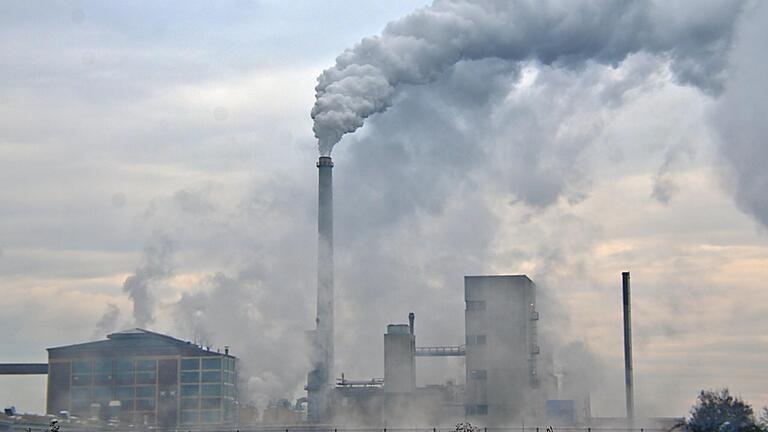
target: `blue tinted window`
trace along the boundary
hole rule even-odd
[[[94,376],[94,384],[99,385],[108,385],[112,384],[113,380],[113,378],[111,374],[97,374],[95,375]]]
[[[217,423],[221,421],[221,414],[220,410],[213,410],[209,411],[201,411],[201,423]]]
[[[136,397],[139,398],[154,398],[155,396],[156,391],[154,386],[140,386],[136,387]]]
[[[210,384],[208,385],[202,385],[201,388],[201,392],[203,396],[221,396],[221,388],[222,386],[218,384]]]
[[[109,387],[93,387],[93,399],[99,401],[106,401],[111,400],[112,396],[112,389]]]
[[[87,400],[90,399],[90,388],[88,387],[73,387],[71,390],[71,396],[73,400],[76,399],[83,399]]]
[[[195,358],[191,358],[193,359],[182,359],[181,362],[181,370],[196,370],[200,368],[200,364],[199,359]]]
[[[181,388],[181,395],[182,397],[187,396],[197,396],[199,393],[199,386],[197,385],[182,385]]]
[[[134,368],[133,361],[128,359],[118,359],[120,360],[115,360],[115,370],[119,372],[123,372],[132,371]]]
[[[134,395],[134,387],[117,387],[116,390],[116,398],[119,399],[123,399],[132,398]]]
[[[184,424],[193,424],[198,423],[198,412],[196,411],[181,411],[180,421]]]
[[[88,386],[91,384],[91,380],[92,376],[90,375],[73,375],[72,378],[72,385],[75,386]]]
[[[155,407],[155,400],[153,399],[136,399],[136,410],[139,411],[154,411]]]
[[[185,371],[181,372],[181,382],[184,383],[198,383],[199,381],[200,373],[197,371]]]
[[[156,373],[154,372],[137,372],[135,377],[137,385],[138,384],[154,384],[156,380]]]
[[[198,407],[198,398],[182,398],[181,401],[181,409],[197,409]]]
[[[202,369],[221,369],[221,358],[215,357],[217,358],[203,358],[202,361]]]
[[[111,373],[112,369],[112,359],[99,359],[94,362],[94,373]]]
[[[90,407],[90,401],[88,400],[73,400],[71,404],[71,408],[73,412],[78,414],[83,413],[87,413]]]
[[[116,376],[116,383],[119,385],[128,385],[133,384],[134,380],[134,376],[132,372],[129,372],[125,373],[118,373]]]
[[[136,369],[142,371],[154,371],[156,368],[156,361],[154,360],[137,360],[136,363]]]
[[[204,409],[219,409],[221,405],[221,398],[203,398],[201,401],[201,408]]]
[[[75,374],[86,374],[91,372],[91,362],[87,361],[78,361],[72,363],[72,373]]]
[[[219,371],[203,371],[202,374],[201,381],[205,383],[206,382],[210,383],[217,382],[221,382],[221,372]]]

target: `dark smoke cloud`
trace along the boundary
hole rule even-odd
[[[708,92],[717,93],[722,89],[722,75],[734,22],[741,8],[742,2],[714,2],[695,5],[624,1],[610,2],[573,2],[436,0],[433,4],[387,25],[381,36],[368,37],[337,57],[335,66],[325,71],[319,76],[312,116],[321,154],[328,155],[342,136],[361,127],[367,117],[388,109],[402,86],[434,82],[448,68],[460,61],[498,58],[518,62],[533,60],[558,67],[580,68],[588,61],[616,65],[631,54],[644,51],[661,55],[669,60],[671,70],[680,82],[692,84]]]
[[[153,295],[150,291],[151,285],[168,277],[172,274],[172,265],[171,260],[173,249],[173,245],[170,239],[163,235],[158,235],[150,244],[145,247],[141,265],[123,282],[123,292],[127,293],[133,303],[133,312],[134,324],[141,329],[154,322],[154,311],[155,307]]]
[[[742,210],[751,215],[765,227],[768,227],[768,173],[765,166],[768,161],[768,123],[765,119],[765,114],[768,110],[768,79],[768,62],[764,54],[765,42],[768,38],[768,7],[765,2],[756,2],[744,19],[744,24],[736,38],[728,85],[714,113],[713,120],[719,137],[718,146],[724,167],[727,187],[734,192],[735,201]]]

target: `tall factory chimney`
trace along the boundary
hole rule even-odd
[[[308,394],[308,416],[310,421],[320,423],[330,419],[330,402],[333,383],[334,357],[334,278],[333,247],[333,200],[332,173],[333,163],[330,156],[321,156],[316,164],[319,170],[318,197],[318,241],[317,308],[316,329],[314,333],[314,347],[312,370],[309,374],[307,386]]]
[[[631,316],[630,281],[630,272],[622,272],[623,311],[624,339],[625,375],[626,409],[626,414],[628,422],[632,422],[634,418],[633,374],[632,345]]]

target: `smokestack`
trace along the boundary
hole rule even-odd
[[[333,204],[332,173],[333,163],[330,156],[321,156],[317,163],[319,172],[318,195],[318,257],[317,290],[317,315],[316,322],[314,363],[308,379],[308,414],[311,421],[316,422],[324,422],[330,418],[330,402],[333,378],[334,360],[334,275],[333,252]]]
[[[409,316],[409,321],[410,333],[411,335],[415,335],[415,331],[414,327],[415,321],[415,314],[412,312],[410,312],[408,318]]]
[[[622,272],[623,309],[624,339],[625,375],[626,407],[626,417],[630,423],[634,418],[633,377],[632,343],[631,320],[630,280],[630,272]]]

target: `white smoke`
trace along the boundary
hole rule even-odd
[[[736,36],[732,58],[732,66],[729,70],[728,85],[713,114],[713,119],[718,136],[718,148],[724,168],[727,187],[733,192],[736,203],[744,212],[751,215],[764,227],[768,227],[768,172],[765,168],[768,157],[768,124],[765,120],[765,114],[768,109],[768,101],[765,96],[768,91],[768,63],[764,54],[764,46],[768,31],[766,24],[768,17],[768,5],[764,2],[755,2],[756,7],[746,14],[744,22]]]
[[[330,155],[333,147],[344,134],[355,131],[363,125],[366,118],[389,108],[400,86],[424,84],[435,81],[446,69],[460,61],[496,58],[519,62],[533,60],[549,65],[577,68],[589,61],[615,65],[621,62],[630,54],[643,51],[667,57],[677,81],[692,84],[711,94],[722,91],[722,77],[734,24],[742,6],[740,1],[697,2],[687,9],[683,3],[618,1],[614,2],[586,1],[579,3],[555,1],[459,0],[436,0],[433,4],[388,24],[380,36],[366,37],[358,44],[339,55],[334,66],[320,74],[316,88],[316,101],[311,113],[321,155]]]
[[[137,327],[143,328],[154,321],[154,300],[150,290],[151,283],[164,279],[172,274],[171,257],[173,246],[169,238],[159,235],[152,243],[145,247],[142,263],[131,276],[127,277],[123,284],[123,291],[128,294],[133,303],[133,312],[134,322]]]
[[[119,307],[112,303],[107,303],[107,309],[102,316],[97,322],[92,337],[94,339],[102,338],[103,337],[116,329],[120,313]]]

